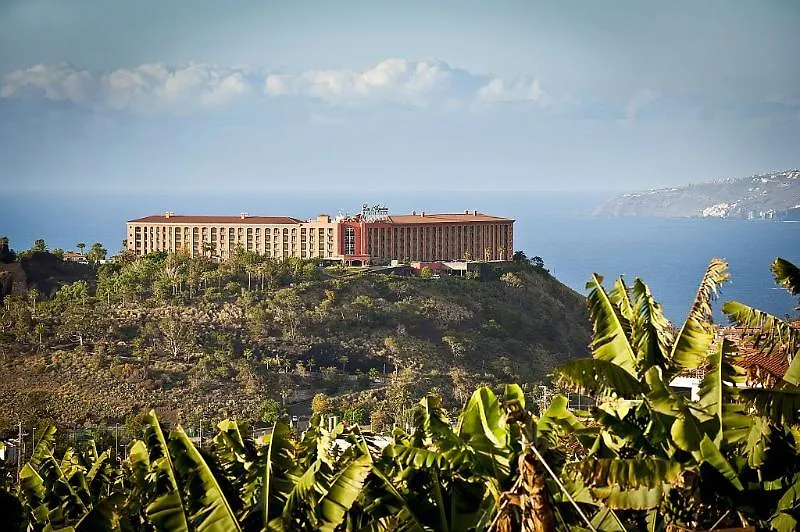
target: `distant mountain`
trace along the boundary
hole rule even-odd
[[[735,218],[745,219],[800,220],[800,170],[787,170],[744,178],[728,178],[705,183],[626,194],[613,198],[595,210],[595,215],[606,216],[678,217]]]

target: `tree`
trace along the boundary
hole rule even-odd
[[[16,261],[17,257],[15,252],[9,246],[9,239],[3,235],[0,239],[0,263],[11,263]]]
[[[348,364],[349,358],[345,355],[341,355],[343,356],[338,357],[338,361],[341,365],[343,373],[345,370],[347,362]]]
[[[56,293],[54,299],[55,304],[59,310],[58,325],[57,333],[62,337],[71,339],[78,342],[81,347],[86,341],[93,338],[101,332],[107,323],[108,316],[103,313],[95,312],[89,298],[88,286],[85,281],[78,281],[62,286]]]
[[[283,406],[280,402],[270,398],[267,398],[262,404],[260,410],[260,420],[269,424],[274,424],[284,417],[285,413],[285,410]]]
[[[433,275],[433,271],[430,267],[426,266],[421,269],[420,273],[420,277],[424,279],[431,279]]]
[[[311,409],[313,414],[325,414],[331,412],[332,404],[330,398],[326,394],[318,393],[313,398],[311,404]]]
[[[539,256],[535,256],[531,259],[530,260],[530,264],[535,268],[539,270],[543,270],[545,265],[543,259]]]
[[[105,260],[107,255],[107,249],[104,248],[101,243],[97,242],[92,245],[90,251],[86,255],[87,259],[91,262],[96,264],[103,260]]]
[[[38,340],[38,345],[40,351],[43,347],[44,339],[44,335],[46,332],[46,326],[40,322],[35,325],[34,330]]]
[[[181,318],[179,307],[167,307],[160,318],[155,322],[154,335],[153,341],[159,346],[162,351],[174,359],[181,355],[184,356],[185,361],[189,361],[192,354],[191,348],[194,346],[194,336],[191,332],[189,325]]]
[[[35,288],[31,288],[28,292],[28,299],[30,303],[31,307],[31,313],[34,317],[36,314],[37,306],[37,302],[40,296],[39,290]]]
[[[214,251],[214,247],[212,243],[210,242],[204,241],[201,243],[201,247],[203,256],[206,256],[212,259]]]
[[[512,257],[512,261],[516,263],[528,263],[528,259],[527,256],[524,251],[520,250],[515,252],[514,252]]]
[[[289,339],[295,339],[303,322],[304,314],[304,307],[302,302],[294,289],[289,288],[278,291],[270,302],[270,309],[275,317],[275,321],[282,326],[284,336]]]
[[[80,242],[76,244],[76,246],[81,254],[83,254],[84,250],[86,247],[86,243],[82,242]]]
[[[356,296],[351,305],[350,304],[351,309],[355,311],[356,318],[359,322],[364,318],[369,319],[375,308],[375,301],[370,296],[363,294]]]
[[[36,252],[44,252],[48,249],[47,248],[45,240],[41,239],[37,239],[36,241],[35,239],[34,245],[31,249],[31,251]]]
[[[595,395],[602,404],[592,411],[592,431],[576,425],[574,430],[588,450],[593,439],[600,444],[585,458],[565,466],[567,476],[589,486],[593,500],[606,508],[647,512],[658,527],[671,526],[694,529],[746,525],[790,531],[798,526],[789,508],[793,506],[800,479],[795,473],[800,464],[800,451],[794,444],[778,452],[775,439],[792,438],[800,404],[796,388],[748,388],[734,342],[725,337],[716,339],[710,303],[728,276],[725,262],[715,259],[709,265],[684,325],[674,332],[646,285],[638,278],[629,289],[620,277],[609,292],[602,285],[602,277],[595,274],[587,285],[589,308],[594,331],[593,358],[568,362],[556,370],[557,382]],[[705,371],[696,400],[676,393],[669,387],[674,376],[701,368]],[[725,311],[742,317],[740,304],[725,305]],[[746,501],[759,501],[753,505],[742,504]],[[703,488],[714,485],[712,492]]]

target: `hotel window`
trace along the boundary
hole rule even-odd
[[[344,240],[345,245],[344,247],[345,255],[355,255],[355,231],[353,227],[348,226],[344,228]]]

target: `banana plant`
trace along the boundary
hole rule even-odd
[[[382,459],[386,473],[384,482],[397,487],[416,518],[413,528],[420,527],[430,530],[457,530],[486,528],[503,491],[510,483],[512,453],[508,426],[504,423],[501,402],[490,389],[483,387],[475,391],[453,427],[442,406],[440,398],[432,395],[422,399],[414,413],[412,431],[395,429],[394,440],[385,450]]]
[[[108,450],[98,455],[93,441],[88,442],[85,453],[71,448],[67,450],[60,461],[55,458],[53,451],[56,431],[55,427],[48,427],[43,432],[30,460],[20,472],[19,496],[28,515],[30,527],[35,530],[69,529],[76,530],[118,529],[118,510],[125,500],[122,494],[115,490],[111,491],[110,480],[115,474],[108,460]]]
[[[607,293],[596,274],[588,284],[590,313],[594,331],[592,359],[571,361],[556,370],[556,379],[569,387],[595,395],[600,403],[591,411],[591,430],[579,432],[587,456],[566,465],[563,471],[585,484],[592,499],[611,509],[640,512],[639,526],[658,527],[669,523],[685,526],[717,526],[721,523],[749,525],[793,531],[797,524],[793,519],[800,507],[797,495],[800,482],[796,424],[800,393],[790,386],[779,389],[747,388],[735,344],[715,332],[710,304],[728,275],[725,262],[715,259],[709,264],[685,323],[678,330],[671,329],[645,283],[637,279],[630,290],[620,278]],[[695,401],[676,393],[668,385],[677,374],[700,368],[705,372]],[[797,269],[777,260],[772,269],[787,287],[796,286]],[[725,304],[726,313],[735,310],[734,317],[753,316],[752,310],[742,314],[740,304]],[[768,349],[775,347],[775,340],[784,332],[782,328],[761,344]],[[757,322],[763,340],[769,321]],[[589,435],[593,433],[593,443],[584,445]]]
[[[589,310],[593,328],[592,358],[572,361],[558,368],[554,377],[567,387],[596,396],[601,403],[591,412],[593,429],[579,432],[586,454],[580,461],[567,464],[564,471],[586,485],[592,498],[608,508],[649,512],[661,509],[670,492],[706,471],[712,471],[728,484],[733,493],[744,490],[738,472],[718,449],[726,443],[724,427],[742,422],[745,413],[737,409],[737,387],[742,381],[742,371],[735,364],[735,348],[726,340],[712,349],[715,337],[711,303],[728,277],[727,263],[714,258],[707,267],[686,320],[679,329],[673,329],[647,285],[637,278],[630,289],[621,277],[608,292],[602,284],[603,278],[595,273],[587,285]],[[677,374],[702,367],[707,371],[699,389],[699,401],[692,401],[672,390],[668,384]]]

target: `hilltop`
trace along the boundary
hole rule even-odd
[[[247,267],[155,253],[150,257],[93,268],[95,278],[63,284],[50,299],[33,301],[25,294],[10,296],[0,322],[0,348],[3,352],[0,398],[5,406],[2,426],[18,420],[50,419],[60,424],[92,422],[124,422],[152,407],[158,407],[168,421],[216,420],[226,417],[263,418],[265,400],[309,405],[312,395],[322,392],[332,397],[373,389],[372,399],[359,399],[364,418],[385,407],[391,383],[405,382],[402,401],[392,400],[392,407],[411,402],[434,387],[452,407],[460,406],[460,394],[480,383],[515,381],[533,383],[545,378],[556,364],[587,354],[590,331],[584,298],[559,282],[540,266],[512,263],[485,279],[404,277],[337,268],[323,268],[309,261],[264,262]],[[403,378],[387,379],[389,373]]]
[[[744,178],[719,180],[712,182],[638,192],[617,196],[602,205],[595,211],[595,215],[608,216],[687,217],[793,220],[800,220],[800,170],[787,170]]]

